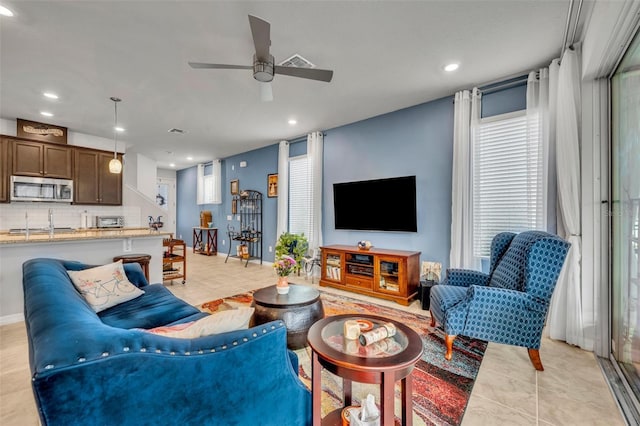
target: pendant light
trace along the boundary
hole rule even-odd
[[[122,165],[121,161],[117,157],[117,129],[118,125],[117,114],[117,106],[118,102],[121,102],[121,99],[116,97],[109,98],[114,102],[114,113],[115,117],[114,122],[114,157],[109,163],[109,171],[112,173],[117,174],[121,173],[122,169]]]

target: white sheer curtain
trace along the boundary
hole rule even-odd
[[[199,206],[205,203],[205,199],[204,195],[205,191],[204,186],[204,170],[205,164],[197,164],[197,168],[196,191],[196,198],[197,198],[196,202]]]
[[[311,200],[311,231],[308,237],[309,249],[315,254],[318,248],[323,244],[322,239],[322,191],[323,169],[323,132],[314,132],[307,135],[307,154],[310,186],[311,192],[310,196]]]
[[[279,143],[278,166],[278,190],[277,211],[276,242],[282,233],[287,232],[288,228],[288,205],[289,183],[289,141],[282,141]]]
[[[564,230],[561,234],[571,245],[564,267],[557,284],[551,303],[548,322],[549,336],[553,339],[561,340],[585,348],[583,313],[581,297],[583,292],[594,294],[592,289],[582,288],[581,277],[581,206],[580,202],[581,179],[580,156],[580,74],[577,51],[566,49],[562,58],[558,75],[556,136],[557,144],[557,182],[560,217]]]
[[[556,233],[556,199],[557,195],[556,186],[555,121],[556,101],[556,91],[557,83],[550,78],[557,79],[557,72],[550,74],[549,68],[543,68],[537,71],[530,72],[528,76],[526,98],[527,138],[531,142],[537,141],[537,148],[541,154],[538,178],[542,181],[542,206],[541,217],[542,229],[551,232]],[[531,143],[531,149],[536,148]]]
[[[211,190],[212,192],[211,196],[210,203],[215,204],[222,204],[221,174],[221,161],[217,159],[212,161],[212,186]]]
[[[452,210],[450,268],[456,268],[479,269],[479,262],[474,259],[473,251],[472,180],[472,125],[476,125],[480,117],[481,92],[475,87],[472,91],[464,90],[456,93],[454,99],[453,165],[452,176]]]

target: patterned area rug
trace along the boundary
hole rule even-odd
[[[424,352],[412,373],[413,379],[413,424],[417,426],[422,425],[460,425],[486,348],[486,342],[459,336],[454,343],[454,353],[451,361],[446,361],[444,357],[445,348],[443,331],[439,328],[434,330],[429,327],[430,319],[427,315],[419,315],[392,308],[322,291],[321,296],[326,316],[351,313],[358,314],[373,314],[393,319],[407,325],[413,329],[423,338]],[[326,371],[322,371],[323,399],[322,408],[323,416],[337,408],[342,407],[342,379]],[[213,312],[252,304],[252,292],[207,302],[199,307],[204,311]],[[311,349],[308,347],[295,351],[299,359],[299,376],[307,387],[311,388]],[[358,405],[371,392],[379,402],[379,385],[362,384],[353,382],[353,404]],[[400,425],[400,392],[399,385],[396,385],[396,424]]]

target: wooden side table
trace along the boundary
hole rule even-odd
[[[412,405],[412,382],[411,373],[423,351],[423,343],[419,335],[407,326],[387,318],[371,315],[361,315],[347,314],[328,317],[315,323],[308,331],[308,342],[312,349],[312,417],[314,426],[327,425],[341,425],[341,408],[333,411],[321,420],[322,387],[321,382],[321,372],[323,368],[343,378],[344,407],[351,405],[352,393],[352,381],[380,385],[380,425],[394,425],[395,382],[401,381],[402,425],[412,425],[413,416]],[[343,331],[344,322],[350,319],[363,319],[371,321],[377,327],[388,322],[394,323],[397,331],[395,336],[387,339],[394,339],[378,346],[380,350],[374,349],[373,344],[366,347],[360,347],[358,341],[344,339]]]
[[[173,279],[182,279],[182,284],[186,284],[186,245],[183,240],[175,239],[165,239],[162,246],[166,248],[163,255],[163,281],[170,280],[173,285]],[[180,265],[175,269],[174,264]],[[178,252],[174,252],[177,248]]]
[[[146,279],[149,281],[149,266],[151,255],[145,254],[125,254],[117,256],[113,257],[113,262],[117,262],[118,260],[122,260],[123,264],[130,263],[139,263],[143,270]]]
[[[203,254],[208,256],[217,254],[217,240],[218,228],[193,227],[193,253],[198,253]]]

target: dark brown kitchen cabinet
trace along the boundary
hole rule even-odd
[[[9,171],[10,163],[9,146],[9,142],[6,138],[1,138],[0,141],[0,202],[9,202],[9,185],[10,175]]]
[[[109,152],[89,149],[76,148],[74,158],[75,167],[74,178],[74,204],[122,205],[122,173],[114,174],[109,171],[109,162],[113,158],[113,154]],[[122,162],[122,156],[118,153],[118,157]]]
[[[51,144],[39,142],[14,139],[11,144],[12,162],[12,175],[72,179],[73,175],[72,166],[72,158],[73,148],[65,145],[55,144]]]

